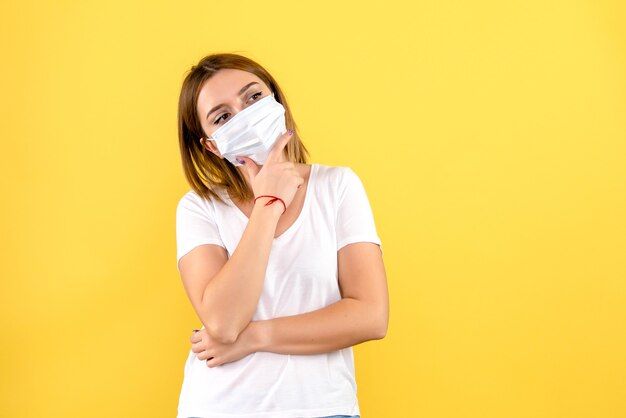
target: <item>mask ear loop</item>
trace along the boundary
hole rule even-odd
[[[215,155],[210,149],[207,149],[206,140],[207,142],[210,138],[211,140],[213,139],[209,137],[209,138],[201,138],[200,140],[202,151],[205,154],[209,156],[212,154]]]
[[[210,150],[207,149],[206,144],[206,138],[201,138],[200,141],[201,146],[203,154],[204,153],[210,153]]]

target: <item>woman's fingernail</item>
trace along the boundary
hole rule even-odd
[[[195,329],[194,328],[193,332],[199,332],[199,330]]]
[[[293,129],[289,129],[288,132],[289,135],[292,135],[293,133]]]
[[[235,160],[241,164],[245,164],[245,160],[239,158],[235,158],[237,159]]]

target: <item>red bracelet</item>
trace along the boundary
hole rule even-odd
[[[267,195],[262,195],[260,196],[259,196],[254,199],[254,203],[256,203],[256,200],[263,197],[268,197],[272,198],[263,206],[268,206],[272,204],[276,201],[278,200],[279,201],[283,204],[284,208],[284,210],[282,214],[281,215],[285,213],[286,211],[286,206],[284,202],[281,198],[275,196]]]

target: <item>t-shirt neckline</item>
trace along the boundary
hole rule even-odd
[[[273,242],[279,242],[287,235],[291,235],[293,230],[294,232],[303,220],[305,211],[308,211],[309,203],[311,199],[310,194],[311,194],[312,184],[314,182],[317,171],[317,164],[312,163],[307,184],[303,205],[298,216],[292,225],[291,225],[277,237],[273,238]],[[250,220],[232,200],[228,192],[224,189],[224,194],[227,200],[227,202],[242,220],[247,223]]]

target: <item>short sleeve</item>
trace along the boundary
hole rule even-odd
[[[372,210],[364,187],[360,179],[352,169],[345,166],[339,188],[336,228],[337,247],[337,251],[346,245],[357,242],[369,242],[374,243],[380,246],[382,251],[381,241],[377,233]]]
[[[183,196],[179,201],[176,211],[176,233],[177,255],[177,269],[180,258],[198,245],[207,244],[215,244],[226,248],[220,235],[215,219],[215,213],[211,204],[197,195],[197,194],[191,191]]]

